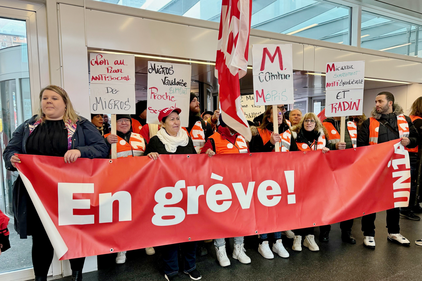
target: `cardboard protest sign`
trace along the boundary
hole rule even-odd
[[[150,61],[148,64],[148,78],[147,101],[147,123],[158,124],[158,115],[161,110],[168,107],[179,108],[182,110],[180,115],[181,127],[188,127],[191,76],[191,65],[157,62]]]
[[[265,106],[256,106],[254,103],[254,95],[250,94],[252,95],[241,95],[241,102],[243,113],[244,113],[247,120],[252,121],[256,117],[262,114],[265,110]]]
[[[254,87],[255,105],[266,105],[289,104],[294,104],[293,74],[292,51],[292,45],[266,45],[253,45],[253,81]]]
[[[90,53],[90,107],[91,113],[124,114],[135,114],[135,67],[134,56],[130,55],[102,54],[96,53]]]
[[[338,117],[345,116],[362,115],[363,109],[364,74],[365,65],[365,61],[355,61],[351,62],[343,62],[327,63],[326,74],[326,109],[325,113],[327,117]]]

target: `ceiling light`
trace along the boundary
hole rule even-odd
[[[289,33],[286,34],[288,35],[292,35],[308,29],[314,27],[318,25],[319,24],[314,23],[316,24],[313,24],[303,28],[297,30]]]
[[[405,44],[399,45],[383,49],[379,50],[381,51],[384,51],[393,49],[409,45],[412,43],[407,43]]]

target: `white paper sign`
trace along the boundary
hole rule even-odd
[[[364,72],[365,66],[365,61],[354,61],[350,62],[337,62],[327,63],[326,68],[326,108],[325,115],[328,117],[334,117],[347,116],[362,115],[363,111]]]
[[[252,95],[241,95],[241,104],[243,112],[247,120],[252,121],[253,123],[253,119],[258,116],[265,112],[265,106],[256,106],[254,102],[254,95],[250,94]]]
[[[148,78],[147,101],[147,123],[158,124],[158,115],[161,110],[168,107],[179,108],[181,109],[180,119],[182,127],[187,127],[188,125],[190,98],[191,76],[191,65],[168,63],[148,61]]]
[[[253,45],[253,79],[254,89],[255,105],[266,105],[289,104],[294,104],[294,98],[293,75],[292,50],[292,45],[266,45]]]
[[[124,55],[108,54],[90,53],[90,107],[91,113],[122,114],[135,114],[135,63],[133,55]]]
[[[95,113],[120,114],[135,114],[135,107],[136,101],[134,91],[134,85],[128,84],[129,85],[121,84],[90,84],[90,101],[91,113]]]

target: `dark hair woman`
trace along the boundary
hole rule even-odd
[[[108,148],[103,138],[93,124],[84,118],[77,115],[65,90],[57,86],[51,85],[41,90],[39,97],[41,106],[38,114],[27,120],[16,129],[12,138],[6,148],[3,155],[7,170],[16,170],[16,164],[21,162],[16,154],[28,154],[64,157],[66,163],[75,162],[79,157],[88,158],[106,158],[108,154]],[[33,236],[32,257],[36,281],[46,280],[49,267],[52,261],[54,250],[31,200],[19,176],[14,185],[14,205],[15,227],[22,239],[29,235]],[[82,270],[85,258],[70,260],[72,271],[73,280],[82,280]]]
[[[253,137],[250,143],[250,152],[269,152],[274,151],[275,145],[278,141],[280,144],[281,152],[293,151],[297,151],[296,141],[291,136],[290,127],[283,115],[282,109],[279,107],[277,108],[278,126],[279,134],[274,133],[273,115],[272,106],[265,111],[261,124],[258,128],[259,134]],[[271,249],[269,243],[268,234],[260,234],[260,242],[258,247],[258,251],[265,259],[273,259],[274,257],[273,251],[283,258],[288,258],[289,254],[283,245],[282,240],[282,234],[280,231],[272,234],[275,241]],[[287,232],[286,230],[286,235],[295,236],[289,229]]]

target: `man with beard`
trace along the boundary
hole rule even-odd
[[[374,145],[396,139],[401,139],[401,144],[406,147],[411,148],[415,147],[418,142],[418,137],[417,132],[409,117],[403,114],[403,110],[399,105],[394,103],[394,95],[389,92],[381,92],[376,96],[375,103],[375,107],[372,113],[372,117],[364,121],[358,132],[357,146]],[[400,212],[399,208],[394,208],[387,211],[387,216],[388,240],[409,247],[410,241],[400,234],[400,228],[399,224],[400,216]],[[362,216],[362,230],[364,234],[364,246],[371,249],[375,249],[375,242],[374,238],[375,232],[375,225],[376,213]]]
[[[200,103],[197,96],[193,93],[191,93],[190,96],[189,124],[187,129],[189,134],[192,139],[195,148],[198,154],[201,150],[208,138],[210,136],[214,133],[212,128],[210,124],[202,119],[200,113],[200,106],[199,108]]]

